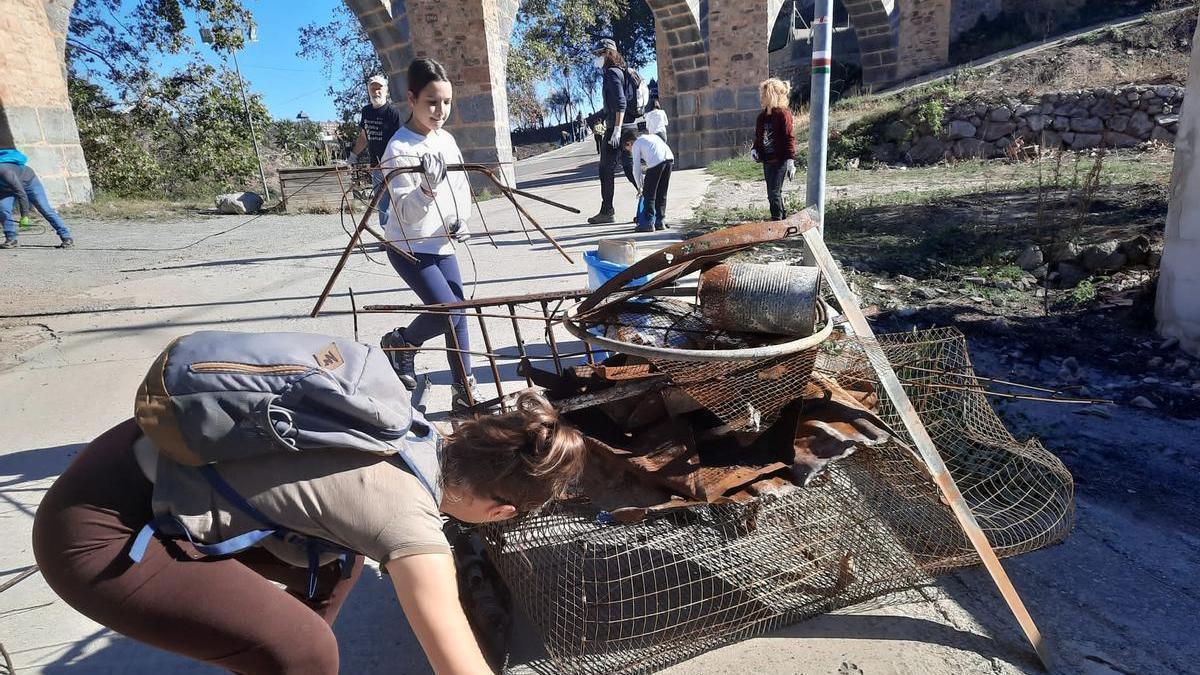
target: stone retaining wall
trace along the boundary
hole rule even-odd
[[[935,132],[928,127],[928,113],[922,121],[921,103],[910,104],[896,119],[883,127],[881,141],[872,147],[871,153],[877,161],[928,164],[948,159],[991,158],[1004,157],[1031,145],[1079,150],[1101,147],[1130,148],[1147,141],[1174,142],[1184,90],[1176,85],[1131,85],[1121,88],[1049,93],[1034,98],[994,100],[977,99],[945,105],[941,129]]]

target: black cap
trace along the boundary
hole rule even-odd
[[[615,41],[609,38],[598,38],[594,44],[592,52],[594,55],[608,49],[616,50],[617,48]]]

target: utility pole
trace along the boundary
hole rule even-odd
[[[265,176],[258,144],[255,127],[248,103],[248,99],[246,94],[244,81],[241,74],[236,54],[236,50],[230,50],[232,55],[233,60],[249,128],[250,132],[264,194],[264,201],[269,201],[270,197],[269,190]]]
[[[809,206],[815,206],[819,215],[819,228],[823,234],[826,195],[825,191],[829,120],[830,79],[832,44],[833,0],[816,0],[814,7],[814,18],[811,28],[812,44],[810,102],[810,130],[806,201]]]
[[[264,195],[264,202],[271,200],[264,172],[255,128],[249,106],[244,82],[236,54],[236,49],[230,48],[230,53],[234,62],[239,88],[256,158]],[[202,42],[215,45],[213,31],[204,27],[201,31]],[[247,42],[257,42],[257,34],[256,27],[251,23],[246,35]]]

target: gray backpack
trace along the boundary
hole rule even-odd
[[[273,524],[231,488],[216,470],[221,462],[270,454],[333,448],[399,456],[439,504],[441,500],[439,435],[412,404],[410,397],[381,349],[336,337],[301,333],[243,333],[203,330],[174,340],[154,362],[138,390],[134,420],[162,454],[181,464],[197,467],[218,493],[263,524],[263,529],[218,544],[193,544],[202,553],[225,556],[253,545],[266,536],[301,537]],[[129,556],[139,561],[153,532],[174,529],[168,523],[150,523],[138,536]],[[310,537],[310,563],[321,553],[338,547]]]

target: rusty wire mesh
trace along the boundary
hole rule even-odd
[[[932,574],[978,562],[978,558],[925,471],[901,445],[893,442],[860,451],[837,463],[806,488],[791,487],[758,496],[746,503],[699,506],[667,512],[632,525],[608,524],[595,507],[565,503],[518,522],[494,526],[482,531],[490,556],[542,636],[556,673],[649,673],[711,649],[873,597],[922,583]],[[962,335],[949,329],[880,337],[880,342],[998,556],[1011,556],[1062,541],[1073,522],[1073,483],[1063,464],[1034,440],[1022,444],[1010,435],[980,392],[971,389],[973,372]],[[826,342],[815,356],[815,368],[844,382],[876,380],[860,343],[842,336]],[[907,441],[892,403],[881,393],[879,414]]]
[[[659,371],[671,375],[671,381],[734,429],[758,429],[774,422],[783,408],[792,401],[808,380],[815,365],[818,347],[808,349],[768,358],[723,358],[719,360],[704,361],[649,358],[650,363]],[[625,303],[611,319],[600,318],[597,322],[611,338],[627,343],[710,350],[714,353],[748,347],[747,334],[717,329],[703,317],[699,304],[670,299],[656,299],[649,302]]]

